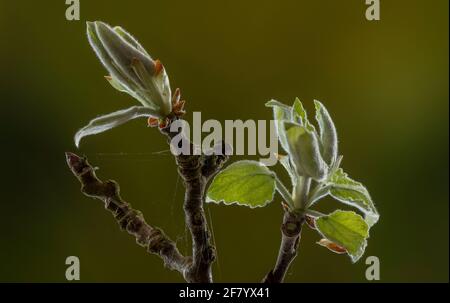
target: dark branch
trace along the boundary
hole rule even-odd
[[[88,196],[97,198],[104,201],[107,209],[111,211],[122,229],[135,236],[138,244],[147,247],[148,251],[159,255],[163,260],[166,266],[182,273],[187,282],[206,283],[213,281],[211,268],[216,256],[215,249],[211,242],[211,238],[203,207],[205,196],[205,189],[208,182],[221,168],[228,157],[224,155],[226,147],[225,142],[214,149],[220,150],[222,154],[200,155],[193,155],[194,145],[184,137],[182,142],[188,145],[192,155],[179,155],[175,157],[179,173],[183,180],[186,189],[184,203],[185,220],[192,239],[192,257],[185,257],[181,255],[176,246],[160,229],[151,226],[146,223],[141,213],[131,208],[129,204],[123,201],[119,194],[119,185],[113,181],[103,182],[96,177],[94,169],[86,160],[72,153],[66,153],[67,163],[82,185],[81,191]],[[165,128],[159,129],[169,139],[169,143],[174,136],[178,135],[180,130],[170,133],[171,120]]]
[[[281,233],[282,237],[278,255],[275,267],[267,274],[263,280],[264,283],[282,283],[287,272],[292,262],[296,256],[301,236],[301,231],[304,220],[304,216],[287,211],[285,211],[281,228]]]
[[[215,248],[211,243],[211,237],[205,215],[203,206],[205,198],[205,189],[208,182],[221,168],[223,164],[229,157],[221,155],[212,155],[208,156],[202,155],[179,155],[175,157],[179,173],[184,182],[185,190],[184,210],[186,224],[190,232],[192,240],[192,263],[186,272],[185,277],[188,282],[209,283],[213,281],[212,276],[212,264],[216,257]],[[169,145],[171,139],[179,133],[177,132],[170,132],[170,125],[160,131],[169,138]],[[191,142],[184,142],[189,145],[189,150],[192,152],[195,148]]]
[[[152,226],[145,222],[143,215],[138,211],[134,209],[120,197],[119,185],[114,181],[110,180],[106,181],[102,181],[95,175],[95,170],[87,161],[87,159],[80,157],[72,153],[66,153],[67,163],[71,170],[78,179],[82,185],[81,190],[86,196],[93,197],[102,200],[105,204],[105,208],[109,210],[117,221],[121,229],[125,230],[136,238],[136,242],[140,245],[147,248],[148,251],[161,257],[166,267],[178,271],[186,278],[187,271],[191,266],[192,260],[188,257],[184,257],[178,250],[174,242],[167,237],[161,229]]]

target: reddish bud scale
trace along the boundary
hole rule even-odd
[[[159,125],[159,120],[157,118],[149,117],[147,122],[149,127],[155,127]]]
[[[160,61],[160,59],[159,61],[158,59],[154,61],[155,67],[155,76],[159,74],[164,69],[163,65]]]
[[[172,104],[176,104],[180,99],[181,93],[179,88],[177,88],[174,93],[172,99]]]
[[[334,252],[338,254],[342,254],[347,253],[347,251],[346,249],[327,239],[322,239],[318,242],[317,242],[318,244],[329,249],[329,250]]]
[[[166,119],[160,119],[159,122],[159,128],[162,129],[167,127],[170,121],[170,119],[168,118],[164,118]]]

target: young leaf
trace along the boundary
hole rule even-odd
[[[294,202],[291,195],[287,189],[281,181],[277,176],[275,176],[276,184],[276,189],[282,197],[284,201],[283,202],[288,206],[290,210],[294,210],[295,208]]]
[[[284,131],[283,122],[292,120],[292,111],[290,107],[275,100],[271,100],[264,105],[267,107],[272,107],[273,109],[275,125],[276,134],[283,149],[288,153],[288,148],[286,136]]]
[[[291,181],[291,183],[294,187],[295,184],[297,184],[297,176],[295,173],[295,171],[291,164],[290,157],[287,155],[278,155],[278,159],[280,163],[288,173],[290,177]]]
[[[129,43],[137,49],[146,55],[151,58],[151,57],[138,41],[129,33],[121,27],[119,26],[115,26],[113,29],[116,33],[120,35],[123,39]]]
[[[156,113],[152,110],[146,107],[139,106],[135,106],[127,109],[121,110],[105,115],[96,118],[90,121],[89,124],[84,127],[77,132],[74,139],[77,147],[79,147],[80,140],[84,137],[91,135],[97,134],[108,130],[123,124],[133,119],[141,117],[158,117]]]
[[[323,158],[328,165],[332,165],[336,161],[337,157],[338,149],[338,142],[336,129],[332,120],[328,112],[321,102],[314,100],[316,111],[316,119],[319,125],[320,131],[320,139],[322,148],[322,152]]]
[[[318,140],[314,133],[309,130],[305,127],[300,125],[288,122],[284,122],[284,126],[289,149],[289,154],[298,175],[311,177],[316,180],[322,180],[327,174],[328,168],[321,156]]]
[[[312,132],[315,132],[315,128],[309,121],[307,117],[307,113],[303,106],[302,102],[297,98],[296,98],[292,107],[292,118],[293,122],[296,122],[304,126],[309,130]]]
[[[320,234],[325,238],[343,248],[346,249],[353,262],[356,262],[363,255],[367,242],[369,227],[362,217],[354,212],[338,210],[329,215],[320,217],[316,221],[316,227]]]
[[[136,90],[137,86],[132,83],[127,82],[126,79],[118,69],[116,65],[113,62],[108,53],[103,45],[100,40],[97,32],[96,23],[87,21],[86,26],[87,24],[87,34],[88,40],[91,46],[98,57],[110,74],[112,78],[117,79],[116,81],[120,82],[121,86],[125,87],[128,91]]]
[[[116,65],[123,76],[132,81],[137,85],[144,88],[144,85],[131,68],[132,59],[136,59],[142,62],[149,74],[155,74],[155,64],[152,59],[137,49],[131,44],[129,43],[111,27],[105,23],[97,21],[94,24],[96,32],[98,38],[108,55],[110,60]]]
[[[162,64],[157,60],[153,60],[150,56],[137,41],[134,37],[120,27],[113,28],[105,23],[98,21],[93,22],[87,22],[87,33],[90,44],[103,64],[110,74],[107,78],[110,82],[112,86],[120,91],[126,92],[138,100],[142,105],[159,111],[159,115],[164,117],[170,114],[172,110],[172,100],[169,80],[166,72]]]
[[[105,76],[105,79],[109,82],[112,87],[121,92],[125,92],[126,93],[131,94],[131,91],[127,90],[127,89],[122,83],[112,76]],[[134,97],[137,97],[135,96],[131,95]]]
[[[339,201],[357,208],[364,213],[367,224],[371,227],[378,221],[379,217],[378,211],[377,211],[369,193],[362,183],[353,180],[340,168],[335,171],[335,172],[330,178],[328,183],[330,187],[330,195]]]
[[[207,194],[206,202],[213,202],[218,203],[222,202],[227,205],[234,204],[247,206],[251,208],[262,207],[266,205],[273,200],[276,178],[275,174],[259,162],[246,160],[248,161],[239,161],[230,165],[216,175],[209,188]]]

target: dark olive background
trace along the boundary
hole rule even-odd
[[[376,255],[381,260],[381,281],[388,282],[448,281],[449,236],[448,231],[448,153],[448,1],[381,0],[381,22],[368,22],[364,16],[364,0],[196,1],[91,1],[81,0],[81,22],[65,21],[65,1],[12,1],[0,0],[1,45],[0,52],[2,115],[0,128],[2,135],[2,189],[0,231],[0,281],[65,281],[65,258],[73,254],[81,259],[81,280],[86,282],[181,281],[179,274],[164,269],[160,260],[135,244],[133,239],[121,231],[99,201],[81,196],[78,184],[65,165],[64,151],[74,151],[73,134],[95,116],[136,104],[131,98],[112,89],[103,77],[106,73],[87,43],[85,20],[103,20],[113,25],[121,25],[136,36],[149,52],[165,64],[173,87],[181,87],[189,111],[201,111],[204,119],[271,119],[271,112],[263,105],[271,97],[290,104],[297,95],[311,112],[313,99],[321,100],[331,112],[338,129],[344,168],[351,176],[367,185],[381,214],[381,221],[372,229],[366,255],[355,265],[347,257],[333,254],[316,244],[317,233],[304,229],[299,255],[287,276],[288,282],[365,282],[365,256]],[[144,120],[136,120],[119,128],[85,140],[79,152],[87,155],[102,177],[116,179],[121,185],[123,196],[144,214],[149,221],[164,228],[184,253],[188,248],[181,207],[183,189],[177,178],[174,161],[167,152],[165,140],[156,130],[146,128]],[[279,196],[268,208],[253,210],[238,206],[206,205],[212,220],[219,258],[214,267],[216,281],[259,281],[273,264],[278,249],[281,209]],[[326,212],[341,205],[327,198],[319,207]]]

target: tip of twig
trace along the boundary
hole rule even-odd
[[[83,168],[87,166],[87,164],[85,158],[79,156],[71,152],[66,152],[65,154],[67,163],[72,172],[76,175],[80,173],[83,169]]]
[[[73,167],[82,159],[79,156],[71,152],[66,152],[65,154],[67,163],[69,167]]]

